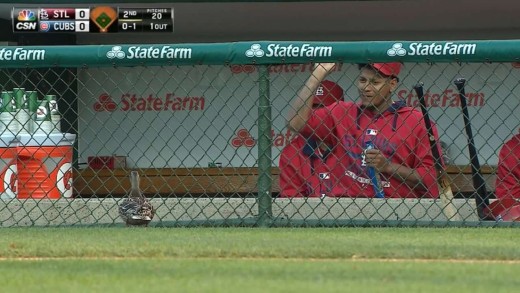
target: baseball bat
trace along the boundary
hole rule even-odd
[[[423,85],[422,83],[418,83],[414,88],[419,100],[424,121],[428,134],[431,151],[435,162],[435,168],[437,172],[437,183],[439,187],[440,197],[443,207],[443,212],[449,221],[460,220],[457,209],[452,201],[454,197],[451,187],[450,181],[441,160],[441,156],[431,123],[428,111],[427,110],[424,96]]]
[[[485,181],[481,172],[480,165],[476,149],[468,112],[466,95],[465,94],[465,85],[466,81],[465,78],[457,78],[454,83],[459,93],[460,100],[463,116],[464,123],[468,141],[468,148],[470,156],[471,167],[473,187],[476,191],[475,202],[479,218],[482,220],[488,219],[488,215],[486,215],[485,211],[489,205],[489,200],[487,196]]]

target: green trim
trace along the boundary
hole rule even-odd
[[[287,42],[269,41],[222,43],[172,44],[107,45],[62,46],[0,47],[0,68],[43,67],[73,67],[134,66],[189,65],[200,64],[215,65],[238,64],[283,64],[317,62],[334,62],[357,63],[380,62],[520,62],[520,40],[498,40],[496,41],[454,41],[350,42]]]

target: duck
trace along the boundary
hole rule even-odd
[[[132,171],[130,175],[131,188],[126,197],[119,206],[119,214],[122,219],[126,224],[128,226],[147,226],[152,220],[154,216],[155,212],[153,207],[149,200],[144,196],[139,187],[139,173],[136,171]]]

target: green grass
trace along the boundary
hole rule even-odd
[[[0,274],[2,281],[2,292],[95,292],[106,291],[115,292],[356,292],[515,292],[520,284],[520,250],[518,246],[519,229],[464,228],[436,229],[420,228],[310,228],[306,229],[206,228],[149,228],[143,229],[121,228],[2,228],[0,232]]]

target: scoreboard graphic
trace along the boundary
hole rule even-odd
[[[119,33],[142,32],[173,32],[173,28],[174,12],[173,8],[119,8],[107,6],[96,6],[98,7],[80,8],[13,8],[12,13],[12,20],[13,32],[18,33],[34,32],[49,33]]]

